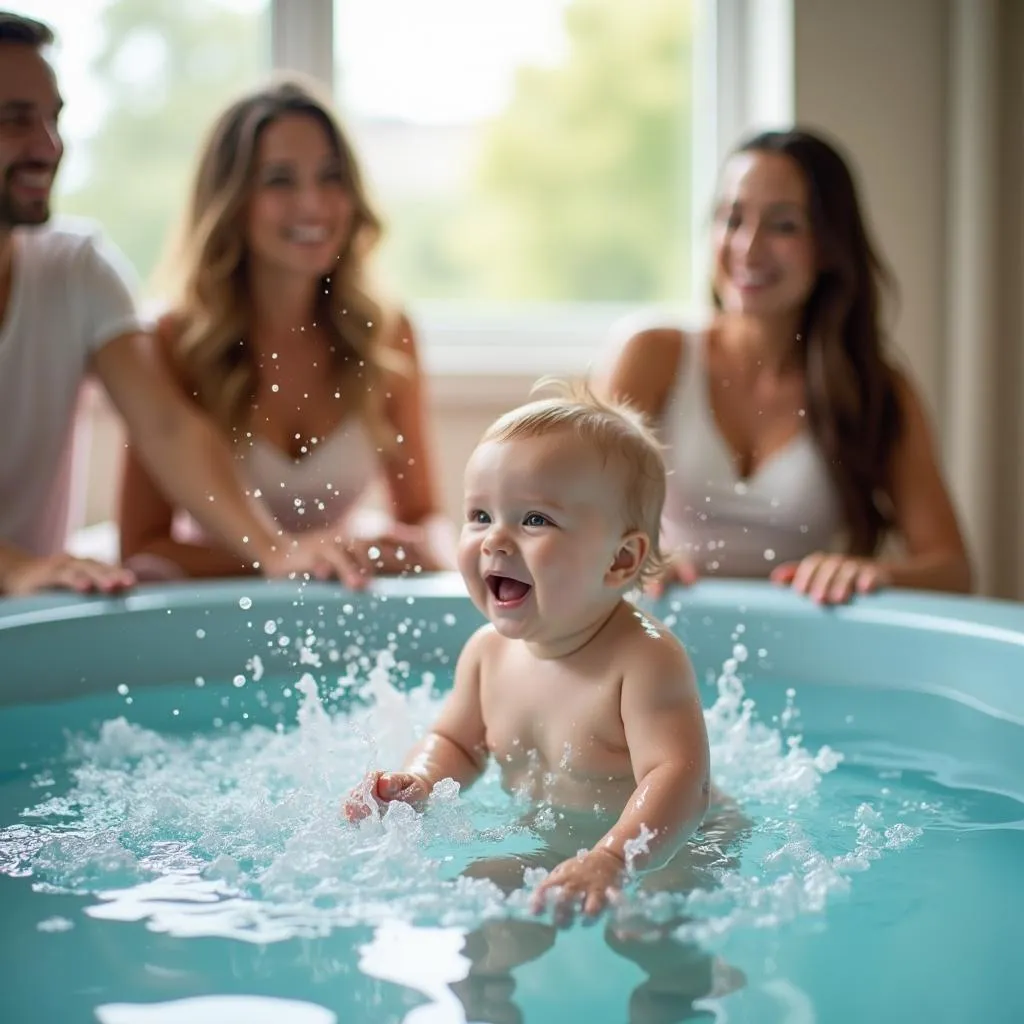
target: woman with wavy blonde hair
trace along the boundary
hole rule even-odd
[[[171,310],[156,324],[156,338],[182,389],[220,424],[233,443],[238,469],[254,501],[261,501],[283,531],[330,528],[351,536],[349,584],[358,584],[367,574],[435,569],[451,562],[438,509],[414,331],[405,315],[384,309],[366,284],[366,263],[382,229],[370,205],[352,149],[326,103],[302,79],[287,78],[247,95],[230,105],[216,120],[203,145],[186,214],[165,271],[171,283]],[[247,572],[238,559],[203,535],[173,508],[130,449],[124,470],[120,507],[121,557],[145,577],[222,576]],[[387,527],[358,537],[352,513],[380,476],[386,481],[391,513]]]

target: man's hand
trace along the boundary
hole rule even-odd
[[[132,586],[136,582],[134,574],[127,569],[88,559],[75,558],[67,553],[49,557],[22,559],[8,569],[2,580],[2,592],[9,596],[21,596],[48,589],[65,589],[80,593],[93,593],[114,594]]]

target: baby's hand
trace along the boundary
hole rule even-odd
[[[343,806],[343,813],[351,823],[369,816],[371,809],[370,801],[374,800],[379,805],[394,801],[406,802],[419,809],[429,796],[431,788],[425,780],[411,773],[374,771],[368,774],[362,783],[352,791]]]
[[[623,860],[608,850],[591,850],[584,857],[575,857],[560,863],[536,889],[531,902],[533,913],[541,913],[547,904],[549,893],[554,896],[556,924],[569,924],[576,910],[580,909],[585,916],[594,917],[602,911],[611,896],[620,890],[625,866]]]

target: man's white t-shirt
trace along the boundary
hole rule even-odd
[[[0,540],[36,555],[56,554],[65,548],[71,497],[74,417],[79,393],[92,354],[117,337],[142,328],[133,299],[134,276],[125,258],[88,222],[61,221],[36,228],[15,228],[11,292],[0,326]]]

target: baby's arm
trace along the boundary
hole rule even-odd
[[[656,640],[645,635],[626,652],[628,666],[624,674],[620,702],[623,725],[637,787],[616,823],[585,857],[572,859],[558,866],[535,891],[534,909],[543,909],[547,891],[560,886],[562,907],[575,901],[588,914],[596,914],[604,907],[609,889],[619,888],[627,859],[627,842],[646,839],[634,845],[628,858],[636,869],[654,868],[668,861],[701,823],[710,801],[709,746],[701,704],[691,664],[679,642],[665,635]]]
[[[710,756],[704,716],[691,663],[679,642],[664,636],[655,641],[645,636],[641,642],[642,660],[624,675],[621,697],[622,721],[637,787],[616,823],[595,847],[626,861],[626,843],[640,837],[646,825],[647,848],[636,850],[630,859],[636,869],[657,868],[669,860],[702,822],[710,801]]]
[[[371,813],[366,798],[373,797],[382,802],[398,800],[419,806],[426,800],[435,784],[442,779],[452,778],[465,790],[483,773],[487,759],[486,740],[480,700],[480,678],[483,650],[490,627],[483,627],[467,642],[458,659],[453,686],[432,728],[408,754],[400,772],[373,772],[350,794],[343,811],[351,822]]]

